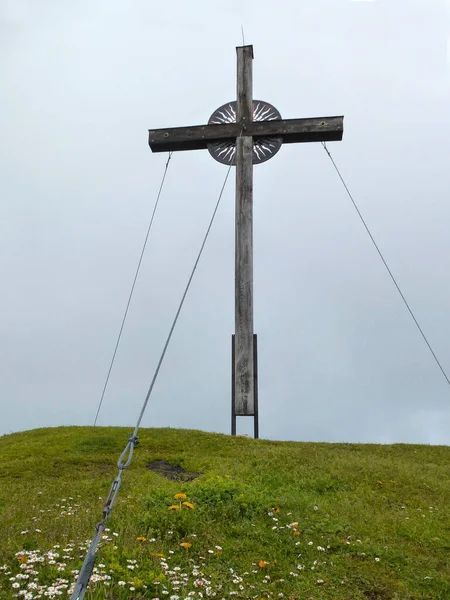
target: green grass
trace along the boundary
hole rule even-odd
[[[142,429],[133,462],[124,475],[121,489],[98,554],[95,577],[86,599],[183,598],[295,598],[301,600],[389,600],[450,600],[450,448],[413,445],[368,445],[278,442],[172,429]],[[116,462],[127,441],[130,428],[59,427],[12,434],[0,438],[0,598],[67,598],[93,533],[116,470]],[[147,463],[160,458],[202,475],[190,483],[170,481],[146,468]],[[184,502],[173,497],[181,491],[196,508],[167,509],[170,505]]]

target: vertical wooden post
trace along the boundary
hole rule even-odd
[[[245,133],[252,121],[253,114],[252,99],[252,69],[253,51],[252,46],[237,47],[237,122],[242,127],[236,142],[236,220],[235,243],[235,402],[236,416],[254,415],[254,371],[253,330],[253,170],[252,162],[253,138]]]

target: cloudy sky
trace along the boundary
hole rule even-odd
[[[345,115],[344,140],[327,144],[392,270],[445,370],[450,374],[450,166],[450,73],[448,57],[449,3],[445,0],[230,0],[226,2],[133,0],[0,0],[0,274],[0,346],[1,400],[0,433],[57,425],[92,425],[167,156],[152,153],[147,144],[148,128],[204,124],[216,107],[235,97],[236,47],[244,41],[254,45],[254,97],[274,104],[285,118]],[[260,434],[263,438],[313,441],[450,443],[450,388],[422,339],[381,262],[321,144],[294,144],[283,147],[274,159],[254,168],[255,329],[259,339]],[[174,154],[100,416],[99,425],[134,425],[227,170],[203,151]],[[230,339],[234,325],[234,183],[231,176],[142,425],[183,427],[230,433]],[[238,432],[250,432],[252,418],[239,419]]]

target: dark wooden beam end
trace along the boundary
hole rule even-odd
[[[215,125],[205,125],[175,128],[149,130],[149,146],[153,152],[160,152],[190,150],[207,149],[207,143],[230,140],[235,140],[239,133],[238,124]]]
[[[255,138],[268,137],[282,137],[284,143],[318,142],[321,141],[338,141],[342,139],[343,135],[343,116],[330,117],[280,120],[253,122],[251,128],[251,133]]]

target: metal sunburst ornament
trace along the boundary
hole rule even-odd
[[[253,164],[258,164],[266,161],[273,157],[278,151],[282,144],[282,138],[276,137],[268,137],[258,139],[253,141]],[[229,140],[231,141],[212,143],[208,144],[208,150],[212,157],[219,162],[226,165],[235,165],[236,153],[236,140]],[[209,125],[219,124],[236,123],[237,119],[236,110],[236,101],[232,101],[223,105],[214,111],[208,122]],[[268,103],[263,101],[253,100],[253,121],[258,121],[281,120],[281,116],[279,112],[275,107]]]

